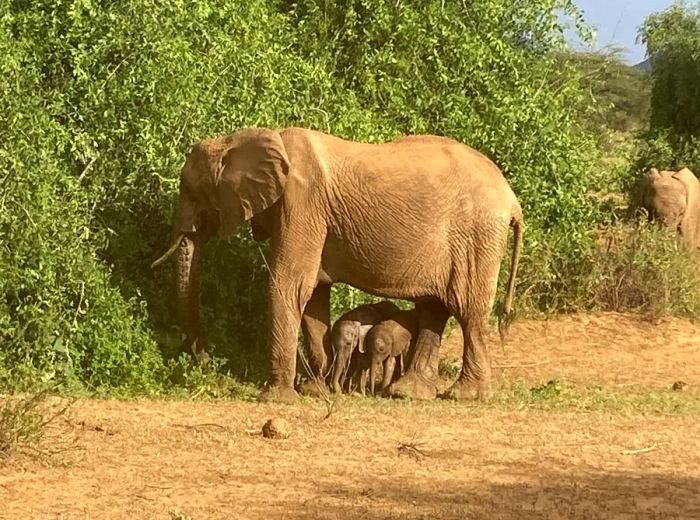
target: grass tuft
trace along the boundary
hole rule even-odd
[[[0,458],[9,458],[18,453],[29,454],[35,454],[40,453],[39,446],[44,436],[47,426],[53,421],[66,413],[72,402],[53,413],[49,413],[46,407],[46,399],[49,394],[49,390],[42,391],[22,397],[8,398],[0,408]]]

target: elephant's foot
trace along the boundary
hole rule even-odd
[[[386,394],[390,397],[404,399],[428,400],[436,398],[437,393],[437,387],[436,383],[426,379],[415,372],[411,371],[389,386]]]
[[[298,401],[298,395],[293,387],[285,386],[271,386],[262,391],[258,398],[258,402],[266,402],[275,403],[292,404]]]
[[[303,395],[320,398],[326,397],[329,393],[329,389],[321,379],[315,378],[314,379],[310,379],[304,382],[299,385],[299,393]]]
[[[460,378],[448,389],[439,396],[444,399],[461,400],[474,400],[488,398],[491,394],[491,390],[489,382],[485,381],[468,380]]]

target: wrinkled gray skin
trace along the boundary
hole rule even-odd
[[[382,301],[377,303],[361,305],[338,318],[332,327],[331,340],[333,351],[335,356],[331,376],[332,389],[337,393],[341,392],[348,373],[353,374],[349,371],[351,358],[356,350],[361,354],[365,354],[364,340],[369,330],[376,324],[383,320],[400,313],[400,309],[388,301]]]
[[[640,205],[646,209],[649,221],[658,221],[670,230],[679,232],[686,244],[693,249],[700,247],[700,182],[689,169],[685,168],[677,172],[673,171],[659,170],[652,168],[645,176],[642,181],[641,198]]]
[[[406,136],[387,143],[360,143],[301,128],[248,128],[223,137],[200,141],[190,151],[181,172],[179,198],[173,225],[173,240],[170,249],[153,263],[154,267],[176,253],[178,315],[185,338],[185,347],[200,356],[206,347],[198,309],[199,274],[204,243],[214,233],[224,237],[234,234],[239,226],[251,221],[254,239],[270,241],[267,263],[270,271],[268,289],[270,385],[260,396],[261,401],[294,402],[298,337],[300,326],[308,347],[310,367],[316,380],[323,381],[330,368],[330,296],[333,283],[345,283],[376,296],[414,301],[420,316],[420,329],[409,369],[389,390],[393,397],[431,399],[437,396],[439,347],[442,332],[450,314],[458,320],[464,335],[462,372],[445,396],[458,399],[474,399],[490,393],[491,361],[484,333],[495,298],[498,276],[511,227],[515,234],[503,315],[508,315],[511,309],[523,233],[523,214],[517,199],[498,167],[487,156],[455,140],[438,136]]]
[[[413,310],[407,310],[400,313],[390,319],[381,321],[370,329],[365,339],[365,347],[369,356],[369,374],[370,392],[375,396],[376,370],[378,365],[383,363],[383,375],[381,387],[382,393],[386,392],[393,379],[397,358],[400,363],[400,376],[404,368],[404,358],[410,351],[418,332],[418,318]]]

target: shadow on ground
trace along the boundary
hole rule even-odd
[[[572,467],[570,471],[551,473],[532,467],[526,470],[521,467],[500,476],[502,483],[484,482],[471,485],[462,482],[438,483],[407,474],[403,480],[376,478],[370,481],[338,486],[331,483],[321,485],[319,489],[320,503],[297,510],[297,515],[323,519],[350,518],[370,520],[407,519],[462,519],[469,518],[508,519],[514,518],[553,519],[681,519],[700,518],[700,479],[666,474],[622,472],[607,473],[587,472],[585,467]]]

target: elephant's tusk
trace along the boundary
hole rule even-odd
[[[155,268],[161,264],[171,256],[179,246],[182,239],[184,238],[185,234],[181,232],[177,237],[169,249],[160,257],[151,264],[151,268]]]

